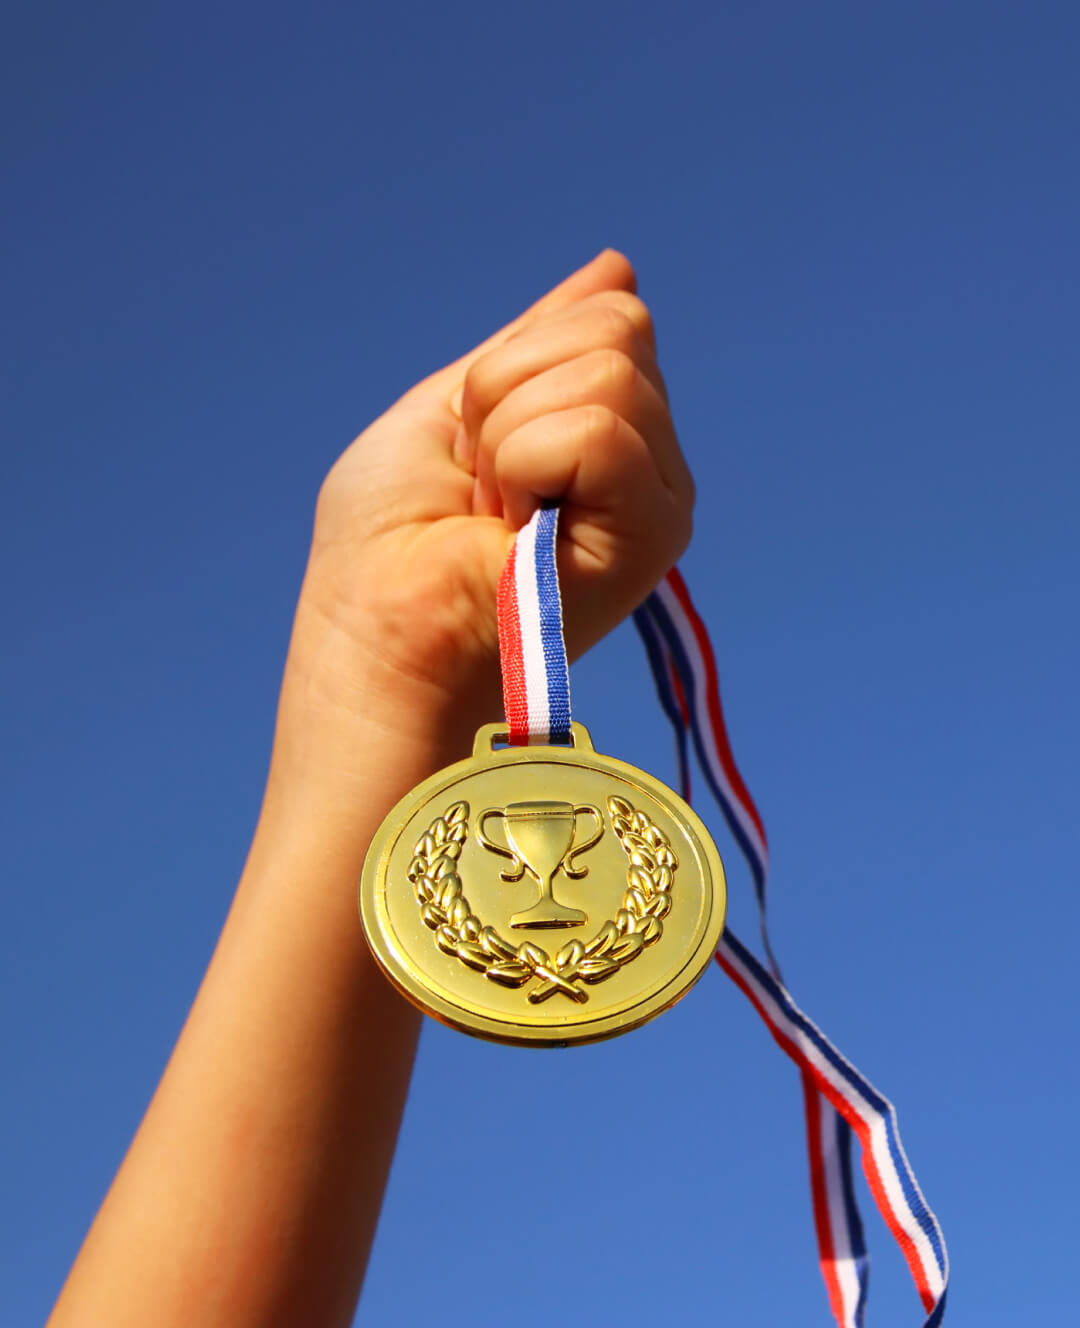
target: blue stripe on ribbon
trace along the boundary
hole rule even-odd
[[[698,713],[693,671],[677,629],[658,595],[654,592],[649,596],[645,607],[651,614],[674,660],[686,697],[691,716],[691,733],[700,768],[713,795],[719,805],[731,832],[750,867],[759,908],[763,916],[765,905],[765,868],[754,846],[737,819],[727,796],[715,778],[705,753],[701,730],[702,718]],[[681,716],[677,722],[681,727]]]
[[[725,939],[745,966],[765,989],[791,1022],[795,1024],[845,1082],[862,1097],[883,1122],[891,1158],[909,1209],[917,1224],[927,1237],[940,1273],[944,1278],[946,1269],[943,1249],[936,1225],[915,1186],[909,1167],[900,1149],[894,1108],[855,1069],[793,1003],[785,990],[729,930],[725,930]]]
[[[859,1287],[859,1294],[854,1313],[854,1322],[858,1328],[863,1328],[868,1294],[869,1268],[869,1257],[867,1253],[863,1226],[855,1198],[852,1165],[852,1130],[846,1120],[833,1108],[833,1117],[836,1123],[836,1136],[846,1224]]]
[[[672,688],[663,652],[666,645],[688,701],[693,741],[702,771],[751,870],[758,899],[763,940],[775,969],[765,927],[764,866],[713,775],[705,756],[691,662],[680,636],[659,595],[654,593],[633,616],[648,657],[663,710],[674,727],[681,751],[685,751],[685,722]],[[927,1238],[942,1278],[948,1278],[943,1243],[935,1221],[920,1196],[901,1148],[894,1109],[861,1076],[793,1004],[778,977],[770,974],[728,929],[724,939],[791,1021],[802,1031],[839,1075],[862,1096],[883,1122],[890,1156],[911,1214]],[[845,1118],[833,1110],[846,1221],[859,1287],[853,1321],[861,1328],[865,1322],[869,1269],[864,1233],[854,1192],[851,1158],[852,1130]],[[943,1321],[946,1298],[945,1289],[925,1322],[925,1328],[937,1328]]]
[[[686,767],[686,729],[681,710],[671,688],[663,655],[664,646],[657,633],[657,621],[665,626],[665,642],[669,647],[691,710],[691,722],[703,772],[748,863],[754,877],[759,906],[764,909],[763,895],[759,885],[765,873],[750,841],[732,815],[725,799],[719,792],[700,751],[701,742],[697,728],[699,720],[694,702],[695,690],[688,657],[673,623],[659,596],[654,594],[635,614],[635,622],[647,654],[662,708],[674,728],[680,756],[680,774],[685,795],[688,778]],[[840,1175],[848,1231],[860,1289],[855,1315],[856,1325],[864,1325],[868,1285],[869,1259],[866,1252],[864,1233],[855,1196],[851,1162],[852,1131],[842,1116],[834,1112],[840,1165]]]
[[[939,1328],[943,1320],[947,1296],[947,1287],[942,1293],[940,1298],[934,1309],[926,1321],[925,1328]]]
[[[535,544],[541,641],[547,678],[549,721],[548,743],[569,745],[571,717],[568,663],[564,638],[556,559],[556,543],[558,519],[558,506],[545,504],[539,513]]]
[[[689,759],[687,734],[681,710],[671,685],[663,653],[663,647],[649,613],[644,606],[634,611],[634,622],[646,651],[661,707],[673,727],[676,746],[676,754],[680,780],[680,793],[689,802]]]

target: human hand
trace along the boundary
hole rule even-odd
[[[638,605],[682,552],[689,538],[694,488],[673,428],[647,307],[636,297],[634,271],[624,256],[606,250],[473,352],[420,382],[358,437],[332,468],[319,496],[310,561],[299,604],[282,697],[274,762],[364,776],[364,752],[349,750],[350,731],[363,721],[410,739],[439,728],[462,753],[477,724],[500,716],[496,603],[497,582],[515,534],[545,497],[561,499],[558,558],[567,645],[571,658],[585,651]]]
[[[219,1321],[344,1323],[351,1319],[405,1100],[419,1017],[384,981],[363,942],[355,914],[355,881],[379,821],[411,785],[466,751],[474,728],[500,714],[496,587],[515,534],[542,498],[561,498],[558,558],[568,650],[577,655],[632,610],[678,557],[689,536],[693,486],[678,447],[654,350],[649,314],[634,294],[634,272],[622,256],[606,251],[473,353],[419,383],[347,448],[324,482],[285,672],[267,793],[241,883],[200,993],[158,1091],[56,1307],[52,1323],[116,1322],[186,1324],[197,1314]]]

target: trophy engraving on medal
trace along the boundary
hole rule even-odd
[[[639,1025],[679,999],[705,970],[723,927],[725,891],[722,865],[705,828],[679,796],[645,772],[596,752],[585,727],[573,722],[570,745],[505,746],[506,726],[493,723],[477,732],[473,756],[428,778],[388,815],[371,846],[361,882],[360,905],[372,951],[386,973],[414,1003],[448,1024],[478,1035],[521,1045],[593,1042]],[[590,879],[571,896],[571,881]]]
[[[588,804],[578,805],[557,801],[515,802],[501,808],[489,808],[480,813],[477,822],[477,839],[489,850],[512,861],[513,867],[499,874],[505,882],[519,882],[527,870],[538,882],[541,894],[535,904],[512,915],[508,921],[511,928],[538,930],[579,926],[587,922],[586,911],[560,903],[554,896],[553,879],[560,869],[571,879],[580,879],[588,874],[588,868],[575,865],[575,859],[596,845],[604,834],[603,819],[598,808]],[[578,816],[591,815],[596,820],[596,830],[584,842],[575,845]],[[485,821],[501,817],[508,846],[504,846],[491,839],[485,831]]]

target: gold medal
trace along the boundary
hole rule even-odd
[[[369,946],[389,978],[414,1004],[444,1023],[481,1037],[521,1045],[587,1043],[636,1028],[680,999],[705,970],[723,931],[726,897],[724,871],[712,839],[695,813],[676,793],[637,767],[595,752],[586,728],[574,723],[571,745],[497,747],[507,736],[506,724],[487,724],[478,731],[472,756],[429,777],[392,808],[372,841],[360,882],[360,910]]]

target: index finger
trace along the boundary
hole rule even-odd
[[[425,379],[413,390],[426,396],[441,393],[448,403],[463,383],[466,372],[475,359],[526,329],[534,322],[560,310],[568,308],[589,296],[604,291],[620,290],[632,293],[636,290],[636,278],[633,267],[625,256],[612,249],[606,249],[590,262],[557,285],[520,315],[465,355]]]

